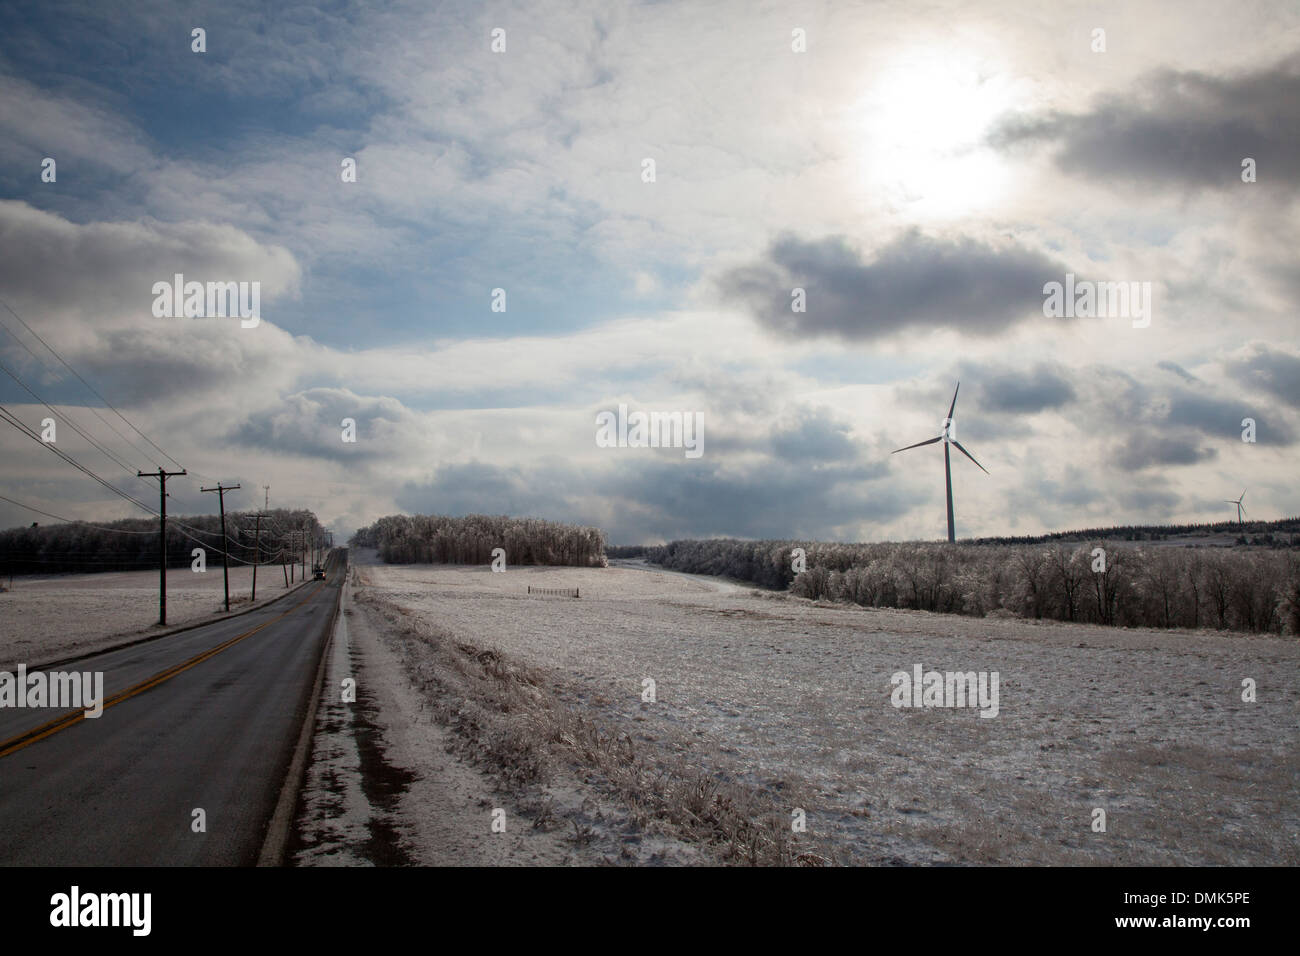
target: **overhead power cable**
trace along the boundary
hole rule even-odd
[[[38,402],[77,433],[94,447],[129,474],[137,470],[132,466],[128,464],[89,435],[68,416],[54,408],[21,379],[16,372],[0,361],[0,371],[4,371],[21,387]]]
[[[12,425],[26,435],[99,483],[109,490],[153,515],[157,516],[158,512],[126,492],[118,488],[58,448],[52,443],[43,441],[40,436],[18,419],[5,406],[0,406],[0,418]]]
[[[63,359],[61,355],[27,324],[23,318],[1,297],[0,304],[44,347],[93,394],[113,412],[130,428],[160,454],[178,468],[184,468],[178,461],[167,453],[132,423],[96,389]]]
[[[101,414],[98,409],[90,405],[84,406],[120,439],[146,460],[150,461],[157,465],[156,459],[147,451],[142,449]],[[26,351],[29,356],[43,368],[52,374],[57,375],[57,370],[47,361],[35,353],[22,338],[15,333],[4,321],[0,315],[0,328],[22,348]]]
[[[69,519],[34,507],[0,494],[0,499],[35,513],[61,521],[106,532],[142,535],[156,535],[157,531],[137,531],[111,528],[90,524],[80,519]]]

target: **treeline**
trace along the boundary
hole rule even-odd
[[[384,561],[390,563],[424,563],[489,564],[495,548],[505,549],[507,565],[561,565],[585,567],[606,567],[604,533],[598,529],[532,518],[474,515],[455,517],[435,515],[394,515],[385,517],[357,531],[349,541],[352,546],[376,548]]]
[[[1058,532],[1035,536],[999,536],[973,539],[973,544],[1036,544],[1057,542],[1111,540],[1140,541],[1147,540],[1156,541],[1192,537],[1196,535],[1219,534],[1231,535],[1238,544],[1275,548],[1300,547],[1300,518],[1288,518],[1271,521],[1245,521],[1241,523],[1231,520],[1209,524],[1119,526]]]
[[[791,553],[793,548],[844,548],[852,546],[786,541],[745,541],[734,539],[709,539],[705,540],[681,540],[647,548],[642,556],[648,561],[670,569],[690,573],[723,576],[773,589],[785,589],[793,582],[795,574],[792,568]]]
[[[0,573],[9,574],[115,571],[155,569],[159,566],[158,518],[142,518],[100,523],[70,522],[0,530]],[[300,540],[306,539],[309,547],[323,540],[323,529],[312,512],[304,510],[274,509],[261,519],[260,561],[278,563],[283,559],[292,561],[301,554]],[[220,515],[168,516],[166,544],[168,567],[190,566],[194,548],[204,547],[208,565],[220,565],[223,544]],[[227,547],[232,565],[255,562],[253,512],[226,512]]]
[[[1019,546],[924,544],[839,544],[715,539],[706,541],[677,541],[648,551],[647,559],[673,570],[725,576],[771,588],[788,588],[796,595],[875,607],[904,608],[979,616],[993,614],[1125,626],[1214,628],[1256,632],[1300,634],[1300,556],[1290,552],[1131,546],[1111,543]],[[805,571],[795,572],[794,548],[805,549]]]

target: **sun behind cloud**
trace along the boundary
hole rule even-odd
[[[955,56],[939,46],[910,48],[873,70],[868,86],[854,108],[859,120],[860,186],[877,193],[882,192],[914,218],[951,219],[991,206],[1004,197],[1013,179],[1007,161],[983,143],[987,133],[1000,117],[1018,106],[1014,85],[1004,76],[990,71],[973,57]]]

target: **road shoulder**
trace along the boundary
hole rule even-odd
[[[324,689],[317,716],[312,754],[290,850],[290,863],[303,866],[372,865],[558,865],[599,862],[599,857],[576,845],[571,833],[537,824],[510,792],[455,753],[454,732],[437,722],[432,702],[413,685],[397,646],[403,640],[376,623],[374,612],[355,603],[352,585],[346,584],[329,657]],[[355,701],[345,701],[345,680],[355,680]]]

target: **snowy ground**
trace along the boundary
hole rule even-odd
[[[10,670],[20,662],[30,666],[86,653],[178,626],[214,619],[224,614],[223,571],[219,563],[198,574],[187,568],[167,569],[167,628],[159,627],[159,576],[157,571],[110,572],[93,574],[67,574],[14,577],[12,588],[0,594],[0,670]],[[230,568],[231,612],[246,610],[250,605],[252,567],[239,566]],[[284,577],[280,567],[267,565],[258,569],[258,606],[285,593]]]
[[[761,796],[788,818],[794,793],[807,815],[807,841],[839,863],[1220,864],[1300,864],[1300,643],[1292,639],[1184,632],[1143,631],[820,605],[712,579],[664,572],[627,562],[608,569],[563,569],[377,565],[373,554],[354,549],[350,555],[364,590],[474,646],[547,673],[573,710],[632,736],[637,745],[682,758]],[[891,705],[891,675],[920,663],[926,670],[999,672],[999,715],[986,720],[973,709],[898,709]],[[581,599],[528,596],[527,586],[581,589]],[[643,679],[655,680],[656,702],[642,701]],[[1245,679],[1257,685],[1257,702],[1242,701]],[[1094,831],[1097,808],[1106,811],[1105,832]]]
[[[371,614],[353,604],[350,588],[345,590],[331,646],[323,699],[317,717],[311,761],[290,848],[290,862],[297,866],[420,865],[425,866],[598,864],[619,856],[642,862],[676,849],[675,862],[690,862],[692,849],[632,838],[640,857],[624,851],[624,835],[608,824],[619,816],[612,809],[597,820],[583,794],[553,780],[544,795],[551,809],[568,803],[570,811],[593,821],[583,841],[562,825],[534,826],[537,815],[496,785],[489,775],[455,754],[451,731],[439,723],[406,676],[400,643],[371,625]],[[345,703],[341,689],[345,680],[355,680],[355,699]],[[493,830],[493,811],[503,813],[501,827]]]

